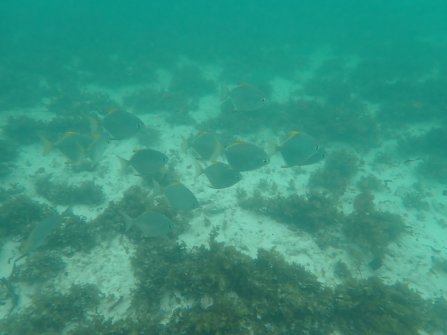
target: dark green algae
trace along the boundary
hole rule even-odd
[[[330,246],[347,250],[350,255],[352,251],[361,250],[361,256],[371,262],[370,267],[375,270],[379,268],[388,252],[388,247],[394,242],[398,242],[402,236],[410,231],[402,216],[397,214],[377,209],[374,202],[374,194],[367,185],[361,185],[359,194],[353,200],[353,211],[347,215],[340,210],[339,195],[334,193],[310,192],[304,195],[291,194],[287,195],[267,196],[258,189],[251,197],[244,193],[239,196],[239,205],[243,208],[272,218],[285,225],[294,231],[304,231],[312,235],[320,248],[324,249]]]
[[[235,248],[216,241],[217,230],[210,237],[208,246],[196,247],[190,250],[170,237],[159,239],[145,239],[130,235],[137,248],[131,263],[138,284],[131,295],[132,302],[128,317],[115,321],[106,319],[96,311],[101,304],[101,295],[95,286],[75,286],[66,293],[49,290],[35,294],[30,306],[23,310],[17,310],[8,317],[0,321],[0,334],[84,334],[244,334],[252,332],[256,334],[329,334],[336,330],[344,334],[417,334],[419,329],[446,330],[441,316],[446,307],[442,300],[431,301],[425,300],[403,284],[388,285],[375,277],[365,280],[357,280],[347,275],[345,282],[334,287],[326,287],[301,265],[289,264],[277,251],[260,249],[254,259],[242,253]],[[108,213],[89,223],[90,233],[97,240],[107,238],[103,235],[109,222],[114,236],[123,232],[122,222],[116,214],[122,210],[133,217],[153,205],[153,199],[146,189],[137,187],[128,190],[122,201],[110,205]],[[63,270],[58,259],[51,256],[59,250],[65,253],[67,248],[61,248],[56,230],[48,239],[47,246],[51,251],[48,255],[29,259],[21,270],[21,281],[28,281],[30,274],[38,277],[43,273],[33,272],[42,264],[47,264],[54,275]],[[334,219],[341,213],[335,212],[321,212],[322,208],[332,208],[331,200],[320,194],[314,194],[312,200],[301,198],[303,206],[312,204],[307,210],[309,219],[320,220],[322,215]],[[179,301],[189,301],[188,305],[175,309],[170,317],[162,312],[162,300],[174,293]],[[371,209],[371,197],[365,196],[358,200],[358,209]],[[75,251],[88,251],[88,246],[68,249]],[[41,209],[31,202],[25,201],[26,207]],[[77,226],[85,222],[75,217],[72,223]],[[311,232],[324,231],[325,227],[309,228]],[[169,214],[169,208],[158,205],[159,210]],[[335,219],[332,226],[337,227],[340,223]],[[41,276],[41,280],[52,279]]]
[[[106,320],[94,311],[100,305],[101,295],[94,286],[74,286],[65,294],[51,291],[37,294],[33,299],[32,305],[22,312],[13,314],[0,322],[3,334],[57,334],[65,329],[67,334],[195,334],[199,335],[212,334],[327,334],[337,330],[344,334],[417,334],[421,328],[444,329],[438,313],[446,308],[442,301],[427,301],[403,284],[387,285],[375,277],[365,280],[350,279],[334,288],[325,287],[317,278],[300,265],[290,264],[276,251],[260,249],[255,260],[234,248],[215,241],[215,236],[211,236],[208,247],[202,246],[190,250],[170,239],[155,240],[151,243],[139,242],[132,263],[138,286],[133,290],[132,305],[129,316],[117,321]],[[161,323],[164,316],[160,308],[163,297],[175,291],[178,298],[190,301],[189,306],[178,307],[168,319]]]

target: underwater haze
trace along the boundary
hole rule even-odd
[[[255,0],[75,1],[1,0],[0,5],[0,335],[43,334],[189,334],[436,335],[447,334],[447,110],[447,2],[438,0],[292,1]]]

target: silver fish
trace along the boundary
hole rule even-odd
[[[259,89],[255,86],[248,84],[241,84],[230,91],[228,95],[228,99],[231,103],[233,107],[234,111],[247,112],[256,111],[263,108],[266,104],[267,100],[266,95]]]
[[[151,176],[156,175],[162,172],[164,167],[168,161],[168,157],[164,154],[159,151],[152,149],[146,149],[136,150],[135,152],[129,160],[122,160],[124,167],[131,166],[142,176]]]
[[[279,146],[278,150],[281,154],[286,164],[285,168],[286,167],[308,165],[316,163],[322,160],[325,156],[325,151],[319,144],[315,138],[305,133],[296,131],[291,131],[287,139]]]
[[[15,262],[20,259],[26,256],[30,255],[43,244],[48,236],[57,226],[61,224],[65,216],[69,215],[70,211],[70,208],[68,208],[61,214],[57,213],[57,212],[47,217],[41,221],[35,226],[22,246],[21,250],[23,254],[15,260]]]
[[[103,126],[110,134],[113,138],[118,140],[125,139],[129,138],[135,135],[138,131],[144,127],[144,124],[138,117],[131,113],[124,111],[119,110],[111,112],[104,117],[103,122]]]
[[[269,162],[269,158],[266,152],[261,148],[253,144],[242,141],[238,141],[225,148],[225,154],[228,162],[232,168],[238,171],[247,171],[254,170],[260,168],[265,165]]]
[[[199,204],[194,194],[185,186],[181,183],[177,182],[167,186],[164,191],[166,197],[170,205],[175,209],[182,211],[189,211],[199,207]]]
[[[167,235],[175,229],[175,225],[174,222],[164,215],[160,213],[153,211],[146,211],[136,218],[134,219],[125,216],[127,221],[128,229],[134,226],[138,227],[142,233],[146,237],[161,237]]]
[[[205,160],[213,160],[217,158],[221,154],[223,150],[223,146],[222,145],[217,138],[215,134],[203,131],[204,132],[200,132],[187,141],[187,147],[191,148],[194,152],[200,159]]]
[[[242,177],[239,171],[233,169],[230,165],[220,162],[216,162],[204,169],[203,172],[205,174],[213,188],[220,189],[229,187],[235,184],[240,181]]]

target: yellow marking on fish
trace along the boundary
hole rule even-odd
[[[68,131],[64,132],[63,136],[64,138],[71,137],[79,135],[79,133],[75,131]]]
[[[288,137],[295,137],[302,134],[301,133],[301,132],[294,130],[290,131],[289,130]]]

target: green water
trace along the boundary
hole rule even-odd
[[[446,334],[447,250],[445,246],[447,205],[447,1],[430,0],[302,1],[244,0],[88,1],[2,0],[0,4],[0,256],[5,268],[0,270],[0,335],[39,334],[314,334],[419,334],[420,329],[429,334]],[[180,212],[152,195],[181,180],[200,203],[216,202],[217,195],[204,200],[203,186],[190,176],[195,165],[208,166],[224,149],[241,138],[254,143],[262,154],[263,164],[248,164],[243,151],[237,162],[242,166],[251,166],[229,182],[222,175],[212,176],[220,192],[235,192],[235,210],[254,214],[258,220],[274,220],[285,229],[311,240],[327,263],[288,265],[283,254],[260,249],[256,259],[246,256],[247,247],[220,244],[219,228],[245,223],[213,221],[228,205],[204,210],[204,234],[211,234],[208,248],[187,250],[177,241],[199,214]],[[125,239],[134,249],[131,265],[136,284],[130,295],[102,296],[95,285],[63,284],[71,287],[64,292],[55,289],[73,255],[94,259],[96,247],[106,245],[113,238]],[[105,202],[114,195],[104,191],[103,184],[121,181],[104,178],[113,168],[117,156],[123,155],[132,169],[133,146],[161,149],[164,159],[150,174],[139,170],[137,187],[125,190],[116,204]],[[28,257],[21,260],[8,278],[6,257],[16,258],[6,246],[27,240],[34,228],[55,210],[59,213],[72,207],[106,213],[90,220],[80,215],[47,230]],[[122,216],[139,217],[146,210],[159,212],[174,222],[176,228],[150,234],[162,239],[145,240],[137,229],[127,229]],[[210,132],[205,149],[198,165],[180,141],[193,148],[194,134],[204,130]],[[113,132],[104,121],[112,112],[126,111],[113,125]],[[28,283],[37,287],[34,297],[21,307]],[[283,149],[300,132],[306,133],[307,142]],[[166,293],[177,306],[172,318],[166,317]],[[259,172],[261,176],[256,185],[244,186],[244,177]],[[112,322],[105,320],[120,309],[123,301],[131,307]],[[53,167],[66,160],[68,168],[60,168],[59,180],[53,180]],[[53,149],[57,156],[51,161],[39,152]],[[149,156],[140,169],[155,165]],[[175,141],[162,142],[173,131]],[[42,157],[41,166],[35,166],[35,156]],[[176,193],[179,203],[189,200]],[[285,153],[307,157],[280,157]],[[310,176],[303,186],[301,176]]]

